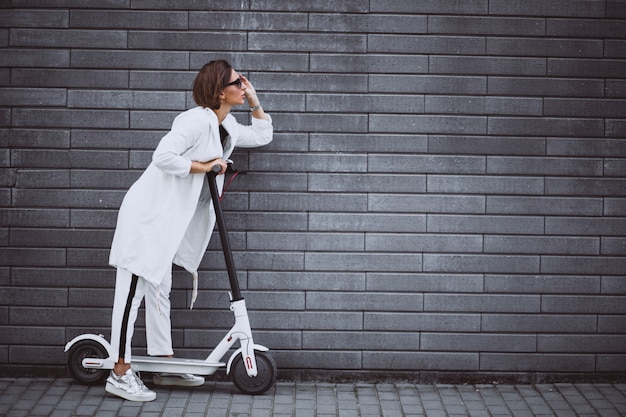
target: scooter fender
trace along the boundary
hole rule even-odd
[[[237,355],[241,354],[243,355],[244,348],[243,346],[239,348],[230,356],[228,363],[227,364],[226,374],[230,374],[231,367],[232,363],[237,356]],[[251,349],[265,352],[270,350],[266,347],[262,345],[257,344],[253,344]],[[248,356],[250,355],[246,355],[244,356]]]
[[[108,353],[109,357],[113,357],[113,350],[109,342],[105,339],[103,335],[89,334],[83,334],[78,336],[77,336],[65,345],[65,352],[68,352],[72,347],[72,346],[81,341],[86,340],[92,340],[102,345]]]

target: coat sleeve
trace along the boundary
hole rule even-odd
[[[183,156],[184,153],[193,146],[196,141],[201,137],[200,122],[192,117],[189,113],[183,113],[175,118],[171,130],[162,138],[153,155],[152,161],[163,172],[181,177],[189,176],[192,162],[190,158]]]
[[[237,123],[237,136],[235,146],[247,148],[256,147],[265,145],[271,142],[273,138],[273,127],[271,117],[268,115],[269,120],[252,118],[251,125],[247,126],[238,123],[232,119],[231,123]]]

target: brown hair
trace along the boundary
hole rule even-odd
[[[193,100],[200,106],[212,109],[219,109],[220,105],[219,95],[224,89],[229,82],[233,68],[226,60],[217,60],[211,61],[203,66],[200,70],[195,79],[192,86]]]

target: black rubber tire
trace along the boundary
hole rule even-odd
[[[107,350],[99,343],[93,340],[84,340],[77,343],[69,350],[67,363],[69,371],[73,378],[82,383],[88,385],[94,385],[103,383],[108,376],[109,370],[86,368],[82,366],[83,359],[88,357],[93,358],[100,358],[104,359],[108,357]]]
[[[277,368],[273,359],[268,353],[260,351],[255,351],[255,355],[258,373],[256,377],[251,377],[247,375],[245,363],[241,354],[234,359],[231,369],[231,377],[234,385],[244,394],[257,395],[263,394],[275,384],[277,376]]]

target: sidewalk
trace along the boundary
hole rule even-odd
[[[0,378],[0,415],[8,417],[37,416],[157,417],[200,417],[288,417],[339,416],[343,417],[374,416],[384,417],[421,416],[433,417],[458,416],[626,416],[626,384],[579,384],[507,385],[418,385],[410,383],[347,383],[279,382],[266,394],[259,396],[241,395],[231,383],[209,381],[203,386],[191,389],[183,388],[170,389],[156,386],[157,400],[147,403],[128,402],[106,393],[103,386],[87,387],[67,378]],[[148,378],[145,384],[152,386]]]

